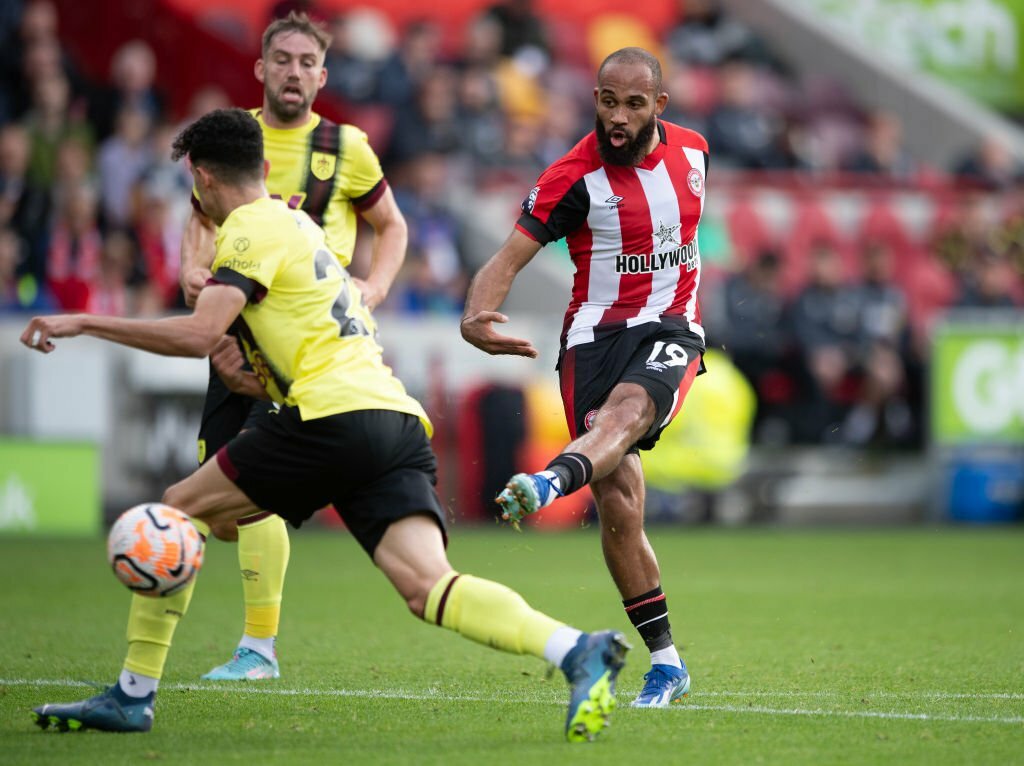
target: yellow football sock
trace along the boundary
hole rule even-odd
[[[279,624],[284,580],[290,554],[290,542],[285,522],[281,517],[272,514],[263,519],[247,524],[242,520],[238,528],[238,557],[243,583],[245,610],[245,634],[254,638],[266,639],[277,636]]]
[[[133,593],[128,622],[127,635],[130,647],[123,667],[128,671],[157,679],[161,678],[163,669],[173,635],[180,619],[187,610],[194,589],[196,578],[191,581],[177,593],[166,597],[145,597]]]
[[[520,595],[504,585],[468,575],[450,572],[437,582],[428,595],[424,618],[428,622],[448,628],[474,641],[515,654],[529,654],[543,659],[546,642],[563,624],[530,607]]]

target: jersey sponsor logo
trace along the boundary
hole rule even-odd
[[[335,170],[337,157],[333,155],[318,151],[314,151],[311,156],[310,167],[311,171],[316,178],[322,181],[326,181],[333,177]]]
[[[704,182],[704,178],[701,172],[695,168],[691,168],[687,175],[687,185],[692,194],[699,198],[703,196],[705,187]]]
[[[635,254],[621,254],[615,256],[615,272],[619,274],[643,274],[685,266],[687,272],[692,272],[697,268],[699,259],[696,240],[695,239],[686,245],[663,253]]]
[[[527,213],[532,213],[537,200],[540,189],[539,185],[533,188],[522,204],[522,209]]]
[[[248,272],[256,270],[258,266],[258,262],[249,259],[245,259],[238,257],[232,257],[225,260],[219,267],[228,269],[244,275]]]
[[[597,409],[593,409],[586,413],[584,420],[584,425],[586,430],[590,430],[597,413]]]
[[[624,197],[617,195],[613,195],[605,200],[605,204],[607,204],[609,210],[621,208]]]

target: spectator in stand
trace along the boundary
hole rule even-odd
[[[98,158],[102,220],[105,227],[123,228],[130,225],[133,211],[132,200],[132,189],[143,173],[153,162],[150,138],[151,123],[149,114],[136,106],[126,105],[118,114],[115,133],[105,140],[101,145]]]
[[[716,150],[716,161],[727,166],[754,169],[773,169],[789,167],[792,163],[789,152],[782,145],[785,124],[779,115],[758,105],[756,91],[756,71],[749,63],[739,60],[733,60],[722,67],[719,74],[721,100],[710,115],[708,121],[708,143]]]
[[[102,241],[98,221],[97,195],[89,184],[81,184],[67,190],[67,194],[58,202],[57,216],[46,259],[46,285],[53,294],[60,310],[67,312],[82,312],[88,309],[91,294],[99,278]]]
[[[137,296],[133,283],[138,283],[136,243],[125,230],[115,229],[107,232],[102,244],[97,277],[91,286],[86,311],[92,314],[115,316],[144,313],[137,304]]]
[[[532,0],[502,0],[486,10],[483,17],[496,21],[501,31],[500,51],[504,57],[514,57],[524,55],[542,54],[545,61],[550,60],[551,52],[546,27],[542,18],[534,12]]]
[[[461,125],[458,123],[456,73],[449,67],[438,67],[428,74],[420,84],[415,101],[409,108],[398,112],[386,156],[386,166],[403,163],[429,152],[450,154],[461,148],[464,139]]]
[[[329,72],[325,88],[351,104],[359,104],[377,102],[384,82],[381,70],[385,59],[394,54],[394,33],[387,18],[378,12],[367,9],[359,9],[333,17],[330,27],[332,42],[325,56],[325,66]],[[411,101],[412,92],[408,92],[406,102]]]
[[[776,443],[790,441],[792,437],[788,406],[794,395],[795,382],[789,373],[792,339],[786,300],[782,287],[780,257],[775,251],[764,251],[746,268],[727,279],[723,290],[724,328],[721,337],[723,350],[728,353],[737,368],[753,386],[758,396],[758,408],[755,424],[755,440]]]
[[[57,9],[50,0],[35,0],[20,8],[21,2],[0,3],[7,31],[0,29],[0,81],[5,82],[7,87],[0,88],[0,123],[21,117],[31,105],[33,80],[39,74],[54,74],[63,72],[70,77],[71,69],[62,52],[57,34]]]
[[[27,175],[31,147],[29,136],[24,127],[16,123],[9,123],[0,128],[0,228],[10,227],[25,243],[38,243],[44,238],[50,213],[50,199],[46,189],[30,182]],[[26,256],[26,261],[31,262],[30,251]]]
[[[669,95],[669,101],[664,114],[664,119],[704,134],[707,130],[708,115],[713,105],[713,92],[715,88],[709,83],[714,77],[709,73],[701,72],[683,63],[678,63],[667,72],[664,82],[665,88]]]
[[[799,293],[792,305],[793,330],[806,388],[805,405],[797,425],[800,429],[796,435],[802,441],[818,442],[824,440],[834,441],[847,405],[854,395],[850,390],[856,383],[855,374],[858,370],[860,329],[860,299],[856,292],[846,288],[840,256],[831,243],[818,241],[812,250],[808,283]]]
[[[502,59],[503,32],[501,26],[497,20],[487,15],[481,15],[468,22],[465,28],[465,38],[461,46],[461,59],[459,63],[466,68],[475,66],[490,71],[494,70]]]
[[[1022,164],[1004,141],[993,136],[984,139],[978,146],[969,152],[957,162],[953,171],[959,180],[983,189],[994,190],[1008,190],[1021,180],[1022,174]]]
[[[0,227],[0,314],[12,312],[30,312],[34,313],[51,311],[55,308],[52,298],[45,289],[41,289],[38,282],[31,273],[27,273],[23,267],[25,247],[21,239],[12,229]]]
[[[1020,278],[1016,273],[1010,259],[990,248],[984,248],[976,251],[971,267],[962,283],[961,292],[954,307],[961,308],[984,309],[1013,309],[1017,304],[1013,290]]]
[[[893,279],[893,253],[890,246],[883,242],[871,242],[866,245],[862,253],[862,280],[856,290],[860,314],[859,332],[861,383],[857,399],[844,421],[840,434],[843,442],[856,446],[875,444],[890,446],[905,446],[911,443],[915,427],[915,418],[908,403],[908,380],[920,378],[920,364],[912,342],[907,298]]]
[[[504,130],[497,83],[491,71],[480,66],[471,66],[462,72],[459,81],[458,120],[463,132],[463,150],[473,162],[483,162],[501,151],[504,138]]]
[[[141,40],[133,40],[124,44],[115,52],[111,64],[111,85],[97,94],[90,109],[90,120],[96,128],[98,138],[101,142],[111,135],[117,127],[117,120],[123,109],[131,107],[147,114],[152,125],[161,121],[164,109],[164,98],[155,86],[157,58],[149,45]]]
[[[768,64],[772,60],[763,41],[754,34],[750,28],[732,18],[722,10],[718,0],[676,0],[679,20],[666,36],[665,45],[667,51],[675,61],[709,67],[719,66],[736,57]]]
[[[171,204],[169,214],[183,231],[190,215],[193,181],[189,172],[184,163],[170,160],[173,141],[180,129],[174,125],[165,123],[155,127],[150,142],[150,162],[142,172],[136,187],[137,192],[141,191],[143,196],[149,192],[169,200]],[[136,210],[140,213],[139,204],[135,204]]]
[[[407,26],[402,37],[401,43],[381,65],[378,81],[376,100],[396,110],[400,110],[413,101],[416,90],[423,78],[439,64],[440,57],[441,31],[438,25],[428,20],[417,20]]]
[[[187,125],[204,115],[217,109],[231,108],[231,100],[223,89],[216,85],[206,85],[195,92],[189,101],[188,112],[185,119],[178,129],[182,129]]]
[[[184,192],[167,183],[166,177],[153,176],[140,180],[136,190],[138,205],[134,230],[139,252],[139,266],[148,283],[148,288],[140,297],[139,313],[154,314],[172,308],[185,308],[185,302],[179,285],[180,251],[185,221],[174,207],[176,201],[189,198],[189,191]]]
[[[403,182],[395,187],[395,198],[406,217],[409,228],[409,250],[404,278],[396,286],[396,297],[390,304],[405,313],[461,314],[468,279],[461,239],[461,224],[446,206],[449,183],[449,166],[445,157],[436,153],[425,153],[411,161],[402,177]]]
[[[522,186],[536,179],[545,168],[539,153],[542,141],[542,124],[540,116],[508,114],[505,119],[503,132],[504,138],[500,151],[485,160],[484,165],[488,169],[487,178],[492,182],[505,181]]]
[[[37,79],[33,92],[33,106],[22,121],[32,141],[28,171],[28,179],[38,187],[46,188],[53,185],[58,146],[66,139],[71,138],[78,140],[91,150],[93,143],[93,134],[89,125],[75,114],[71,108],[69,83],[62,74],[56,74]]]
[[[547,103],[548,107],[543,114],[543,133],[536,151],[542,168],[546,167],[569,152],[590,129],[588,122],[589,111],[586,118],[577,101],[563,92],[552,91],[548,93]]]
[[[902,121],[895,115],[883,112],[875,112],[869,117],[862,147],[844,163],[843,169],[850,172],[883,176],[888,180],[910,181],[916,172],[915,165],[904,145]]]

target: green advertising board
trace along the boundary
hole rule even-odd
[[[1017,111],[1024,105],[1024,0],[834,0],[799,0],[845,36],[853,36],[887,61],[907,69],[930,73],[974,97],[999,109]]]
[[[940,446],[975,445],[1024,446],[1024,320],[1003,323],[958,323],[953,321],[940,325],[936,330],[933,341],[931,372],[931,429],[933,441]]]
[[[0,535],[49,535],[94,536],[100,533],[102,521],[100,486],[99,450],[96,445],[79,443],[52,443],[0,438]]]

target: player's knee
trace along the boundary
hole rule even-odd
[[[424,619],[426,605],[428,593],[425,591],[417,591],[417,592],[403,596],[410,611],[413,615],[419,619]]]
[[[210,524],[211,534],[218,539],[227,542],[238,542],[238,530],[237,523],[233,520],[225,522],[215,522]]]
[[[181,481],[167,488],[164,492],[161,501],[165,504],[188,513],[188,494]]]

